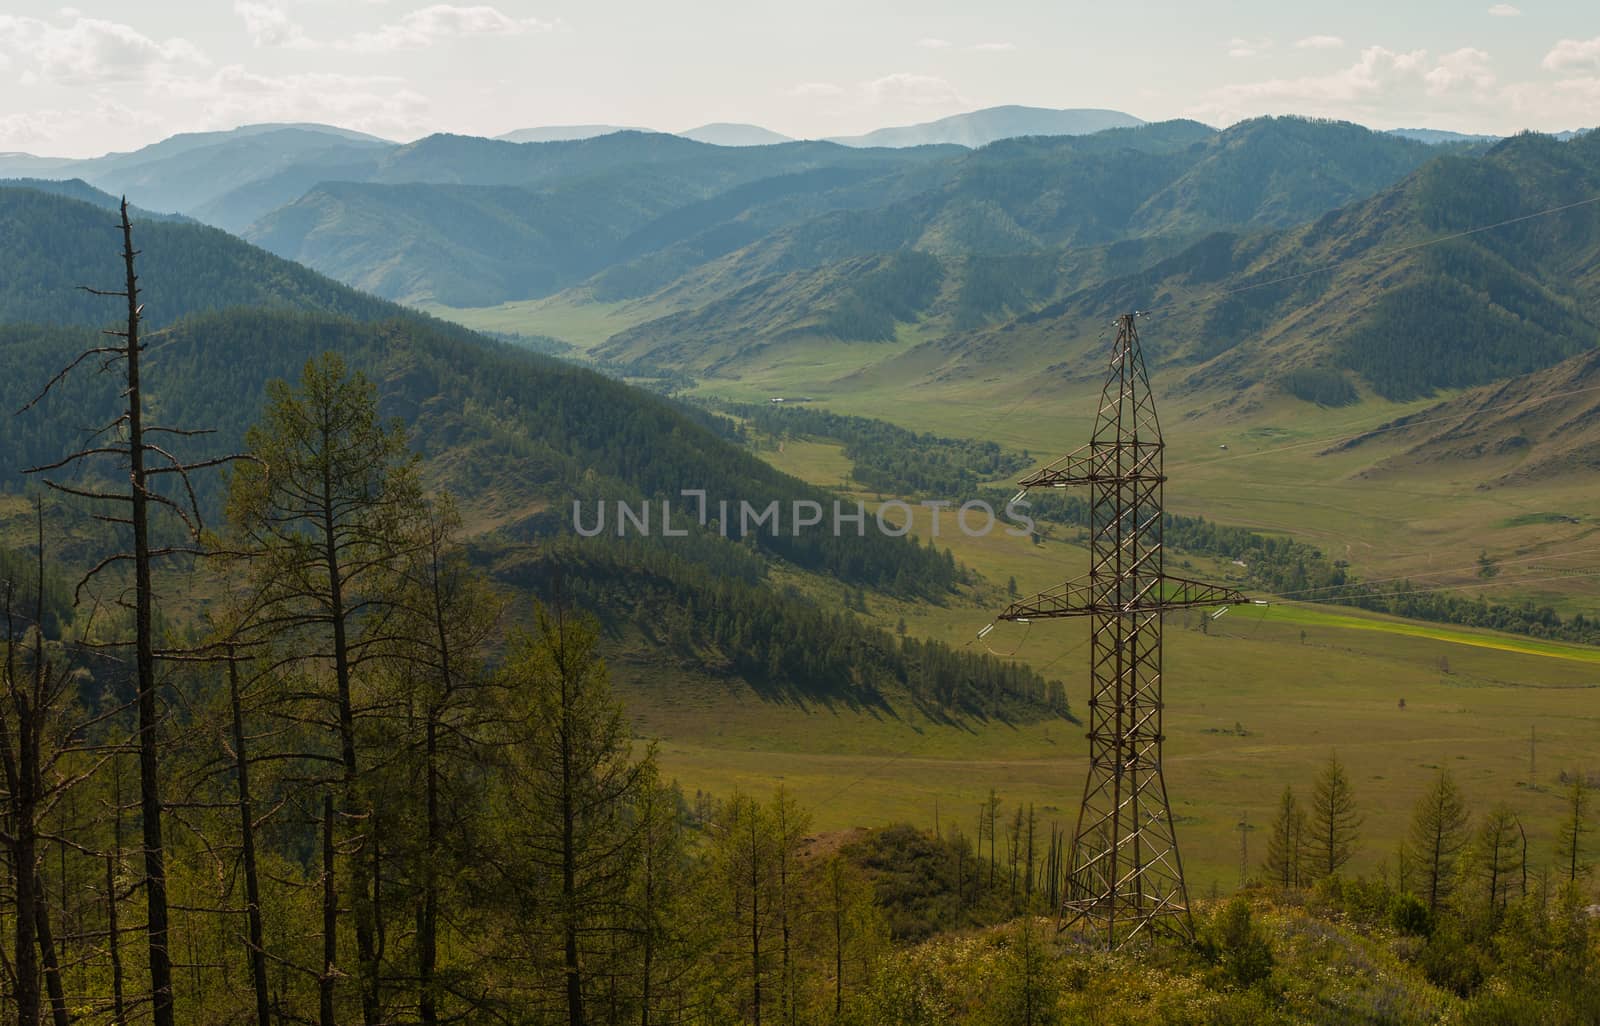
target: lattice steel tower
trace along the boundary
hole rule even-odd
[[[1071,850],[1069,876],[1061,913],[1062,929],[1085,921],[1113,947],[1165,926],[1192,936],[1185,884],[1162,767],[1162,616],[1168,610],[1249,602],[1236,591],[1163,574],[1163,442],[1140,348],[1135,314],[1118,317],[1116,340],[1091,442],[1020,482],[1024,488],[1089,485],[1092,558],[1088,574],[1008,607],[998,618],[1017,621],[1076,616],[1091,617],[1089,728],[1090,766]]]

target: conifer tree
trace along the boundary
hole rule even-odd
[[[339,356],[329,352],[306,363],[297,387],[281,380],[270,382],[264,418],[247,434],[247,443],[261,463],[244,465],[232,479],[228,503],[234,546],[248,561],[254,588],[253,611],[241,633],[242,640],[298,638],[305,662],[333,666],[332,686],[310,696],[311,715],[327,725],[336,742],[341,810],[347,824],[357,832],[350,844],[334,846],[345,858],[348,880],[343,899],[353,908],[363,1023],[374,1026],[381,1018],[381,974],[372,878],[379,839],[373,832],[357,723],[370,713],[363,691],[367,667],[386,657],[393,639],[387,628],[409,539],[405,528],[420,506],[416,458],[409,454],[403,427],[379,418],[376,389],[361,373],[350,373]]]
[[[1335,875],[1354,856],[1362,819],[1357,810],[1348,778],[1335,752],[1330,754],[1329,759],[1315,782],[1310,802],[1309,829],[1306,839],[1305,853],[1311,872],[1320,877]]]
[[[1590,866],[1586,860],[1585,836],[1589,830],[1587,822],[1589,797],[1586,783],[1581,772],[1573,772],[1567,796],[1567,810],[1559,831],[1557,853],[1561,869],[1566,875],[1569,883],[1574,883],[1589,872]]]
[[[1518,866],[1520,827],[1515,812],[1503,802],[1490,809],[1476,833],[1476,864],[1485,886],[1487,906],[1491,916],[1497,916],[1503,911],[1509,897],[1511,881]]]
[[[1406,852],[1411,863],[1409,875],[1419,888],[1431,912],[1435,914],[1451,894],[1457,861],[1468,840],[1469,809],[1447,769],[1441,771],[1415,807]]]
[[[1286,786],[1282,795],[1277,816],[1273,823],[1264,865],[1268,878],[1279,886],[1286,888],[1299,885],[1304,877],[1302,864],[1304,839],[1307,828],[1307,816],[1290,787]]]
[[[501,676],[506,718],[510,724],[505,765],[500,768],[506,828],[493,867],[516,918],[510,937],[512,958],[554,965],[563,1020],[570,1026],[588,1023],[588,991],[601,975],[615,972],[617,910],[626,905],[628,884],[639,855],[640,821],[630,813],[654,778],[653,752],[635,759],[620,706],[611,693],[608,672],[598,652],[599,628],[590,618],[574,616],[558,601],[552,609],[535,606],[533,629],[513,637]]]

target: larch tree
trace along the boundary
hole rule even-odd
[[[573,616],[559,600],[552,609],[535,606],[533,628],[512,638],[501,678],[510,733],[505,746],[506,764],[499,770],[507,816],[501,851],[492,857],[493,868],[513,907],[523,916],[523,928],[510,931],[513,943],[525,943],[539,959],[549,950],[559,983],[557,1001],[567,1026],[582,1026],[589,1021],[586,1002],[596,978],[617,971],[609,956],[617,950],[618,911],[626,907],[628,885],[639,857],[640,823],[631,813],[642,791],[653,782],[654,753],[635,758],[620,705],[613,697],[605,664],[598,653],[599,626],[588,618]]]
[[[640,1026],[671,1026],[684,1021],[683,1013],[706,956],[703,910],[694,907],[700,884],[698,869],[690,854],[680,812],[681,794],[653,779],[641,787],[632,810],[639,827],[639,852],[625,915],[633,938],[632,957]]]
[[[780,1020],[787,1026],[792,1026],[797,1020],[799,1004],[798,985],[798,953],[796,949],[796,933],[803,917],[805,892],[802,881],[799,855],[805,836],[810,829],[811,818],[780,785],[773,797],[770,809],[771,822],[774,834],[776,879],[775,906],[780,945]]]
[[[129,608],[133,617],[133,640],[113,642],[116,647],[132,648],[140,793],[140,808],[151,1016],[154,1026],[172,1026],[175,1022],[166,844],[163,831],[168,811],[162,800],[162,717],[157,668],[155,571],[159,562],[170,557],[198,558],[211,554],[198,544],[204,526],[191,474],[246,458],[237,453],[193,460],[178,455],[173,442],[211,433],[150,422],[146,405],[147,342],[143,335],[143,305],[128,204],[124,197],[120,205],[122,287],[117,289],[79,288],[91,294],[120,300],[125,312],[120,328],[103,332],[117,341],[80,350],[19,413],[47,403],[53,390],[81,367],[96,365],[101,372],[115,370],[117,414],[107,423],[87,430],[83,445],[56,461],[27,469],[24,473],[39,474],[50,489],[94,504],[96,519],[127,529],[127,548],[104,557],[79,582],[77,594],[107,571],[131,570],[131,587],[121,578],[112,586],[119,591],[118,604]],[[181,541],[163,545],[155,515],[163,511],[176,518]],[[126,483],[126,488],[93,484],[102,474]]]
[[[719,809],[714,822],[712,859],[726,918],[728,950],[744,965],[745,986],[741,987],[742,996],[738,1004],[747,1022],[760,1026],[766,999],[762,996],[772,960],[770,936],[775,916],[773,912],[778,844],[767,810],[754,797],[736,791]]]
[[[1581,772],[1574,772],[1567,792],[1567,809],[1559,831],[1557,853],[1561,869],[1566,875],[1569,883],[1574,883],[1589,872],[1590,866],[1586,859],[1585,836],[1588,832],[1587,822],[1589,797],[1586,782]]]
[[[1268,878],[1283,888],[1301,885],[1303,879],[1303,850],[1307,824],[1306,813],[1293,793],[1292,787],[1286,786],[1280,800],[1278,812],[1271,829],[1264,866]]]
[[[405,710],[384,733],[387,749],[400,753],[381,787],[396,819],[403,819],[408,829],[392,831],[404,886],[400,897],[411,904],[415,926],[416,1013],[422,1026],[434,1026],[441,1021],[441,1000],[451,990],[440,977],[441,909],[451,871],[465,853],[452,851],[452,838],[463,831],[462,821],[473,819],[475,788],[491,759],[489,730],[496,717],[490,701],[490,682],[482,669],[484,646],[498,623],[502,605],[472,570],[454,537],[460,526],[460,516],[448,494],[429,498],[406,528],[414,539],[401,566],[390,678],[397,692],[390,701]]]
[[[1421,890],[1431,912],[1436,912],[1451,894],[1457,860],[1468,843],[1470,810],[1448,770],[1442,770],[1415,807],[1406,852],[1411,865],[1409,875]]]
[[[75,713],[76,681],[46,639],[43,611],[45,590],[43,510],[39,511],[39,548],[32,611],[19,611],[17,580],[1,581],[5,635],[4,660],[0,667],[0,808],[5,813],[0,835],[14,906],[13,947],[6,973],[20,1024],[40,1023],[44,995],[48,996],[52,1021],[59,1026],[71,1021],[60,959],[51,920],[44,870],[49,834],[60,831],[48,823],[51,808],[59,805],[66,792],[85,781],[84,770],[66,761],[84,731],[84,722]],[[59,883],[64,898],[68,883],[64,877]]]
[[[335,850],[345,855],[346,877],[343,899],[353,909],[363,1023],[373,1026],[381,1019],[381,983],[372,869],[379,839],[370,831],[372,807],[364,794],[358,722],[369,712],[358,689],[366,667],[391,651],[398,574],[411,540],[405,529],[420,504],[416,458],[409,453],[403,426],[379,417],[376,389],[362,374],[349,372],[339,356],[331,353],[307,361],[297,386],[281,380],[270,382],[263,419],[249,431],[246,443],[261,463],[244,465],[232,478],[228,504],[234,546],[248,558],[254,588],[252,617],[242,635],[248,639],[295,637],[303,664],[332,666],[331,686],[306,695],[311,718],[329,729],[336,741],[340,813],[355,836]]]
[[[1336,753],[1330,753],[1329,759],[1314,784],[1310,803],[1308,833],[1306,839],[1305,854],[1310,867],[1317,877],[1333,876],[1355,855],[1362,818],[1357,810],[1349,780]]]
[[[1492,917],[1502,913],[1509,898],[1511,882],[1520,862],[1521,827],[1516,814],[1508,805],[1501,803],[1494,806],[1484,818],[1477,831],[1475,841],[1476,866],[1485,888],[1488,911]]]

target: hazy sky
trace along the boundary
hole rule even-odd
[[[1261,113],[1297,113],[1352,119],[1378,128],[1422,126],[1503,134],[1524,127],[1553,130],[1600,123],[1600,4],[1592,0],[1517,0],[1516,4],[1435,0],[1293,4],[1275,0],[1083,3],[1060,0],[810,0],[772,4],[763,0],[521,0],[431,5],[408,0],[148,0],[63,7],[34,0],[6,0],[0,18],[0,150],[71,156],[132,148],[173,133],[279,120],[322,120],[402,140],[442,130],[489,135],[540,124],[605,123],[679,130],[712,121],[749,121],[801,137],[852,133],[998,104],[1113,107],[1151,120],[1187,116],[1221,126]]]

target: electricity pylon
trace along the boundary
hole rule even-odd
[[[1117,336],[1091,442],[1021,481],[1022,488],[1089,485],[1092,557],[1089,574],[1009,606],[998,618],[1018,622],[1073,616],[1091,617],[1089,728],[1090,766],[1071,849],[1068,884],[1061,911],[1062,930],[1084,921],[1113,948],[1163,927],[1191,937],[1194,931],[1162,766],[1162,616],[1167,610],[1248,603],[1246,597],[1234,590],[1163,574],[1163,442],[1132,313],[1117,318]]]

